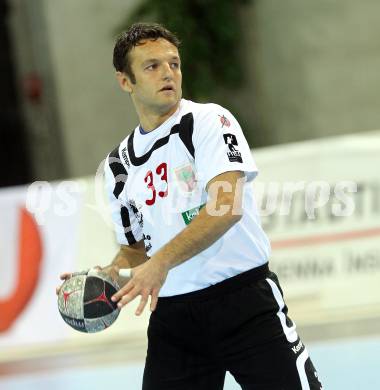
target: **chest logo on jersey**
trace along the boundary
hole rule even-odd
[[[183,193],[191,193],[196,188],[197,184],[196,176],[191,164],[187,164],[174,169],[175,175],[179,186]]]
[[[229,127],[230,127],[231,124],[228,118],[224,115],[218,115],[220,119],[221,125],[222,123],[222,129],[224,126]]]
[[[228,157],[230,162],[237,162],[241,163],[243,162],[241,154],[237,149],[238,143],[235,135],[230,133],[225,133],[227,134],[223,134],[223,137],[225,142],[229,149],[228,153],[227,151],[227,155]]]

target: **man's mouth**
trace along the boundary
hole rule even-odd
[[[174,91],[174,87],[172,86],[165,86],[159,90],[159,92],[168,91]]]

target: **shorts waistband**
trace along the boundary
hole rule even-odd
[[[262,265],[241,273],[237,275],[224,280],[216,284],[203,289],[183,294],[166,297],[161,297],[158,299],[160,303],[169,303],[208,299],[209,298],[222,295],[231,292],[251,283],[262,279],[268,275],[269,271],[268,262]]]

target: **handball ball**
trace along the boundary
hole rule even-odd
[[[61,287],[58,297],[58,309],[64,321],[74,329],[82,332],[91,333],[98,332],[107,328],[116,320],[119,314],[120,310],[115,303],[111,301],[111,297],[116,293],[119,288],[116,282],[106,274],[96,270],[92,270],[74,273],[72,277],[66,280]]]

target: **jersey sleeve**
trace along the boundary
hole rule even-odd
[[[219,106],[215,105],[204,114],[199,116],[198,121],[195,121],[193,138],[195,165],[199,178],[205,188],[209,181],[220,174],[230,171],[241,171],[245,173],[246,181],[251,181],[256,177],[258,170],[252,156],[251,151],[240,126],[238,122],[232,114],[227,110]]]
[[[113,223],[117,241],[120,245],[131,245],[143,239],[143,233],[138,219],[136,210],[125,200],[125,201],[120,200],[124,193],[123,188],[127,177],[127,173],[119,158],[113,157],[109,155],[106,160],[104,169],[105,179],[105,188],[110,204],[111,216]]]

